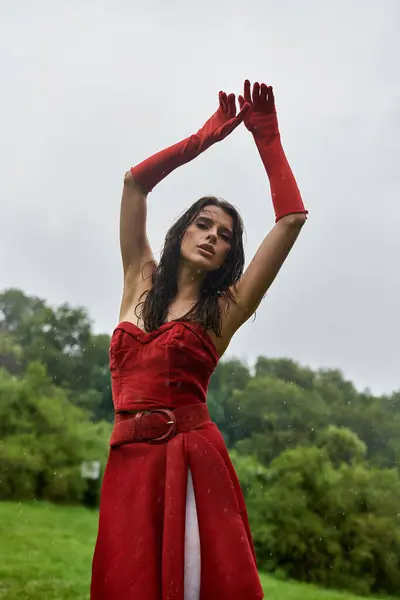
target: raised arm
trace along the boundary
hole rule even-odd
[[[148,193],[169,174],[177,168],[192,160],[211,146],[227,137],[243,120],[250,108],[248,103],[244,102],[238,115],[236,115],[236,105],[234,93],[227,96],[224,92],[220,92],[218,109],[199,131],[178,143],[161,151],[135,166],[125,175],[121,206],[120,225],[120,242],[124,274],[124,289],[120,315],[120,319],[124,318],[149,285],[149,278],[154,260],[149,244],[146,231],[146,198]],[[144,269],[145,265],[150,265],[150,269]]]
[[[147,197],[143,190],[134,179],[131,170],[125,174],[121,203],[120,220],[120,243],[123,266],[125,276],[130,272],[140,272],[143,266],[143,261],[147,261],[152,256],[146,233],[147,203]]]
[[[150,281],[151,272],[154,267],[154,259],[147,236],[146,226],[147,212],[147,196],[135,180],[130,170],[125,175],[121,202],[120,219],[120,244],[124,277],[123,293],[120,311],[120,320],[128,319],[131,309],[135,307],[138,302],[140,295],[144,292]]]
[[[246,80],[244,88],[244,96],[239,98],[240,104],[249,103],[251,108],[244,121],[246,126],[253,135],[256,145],[269,178],[276,223],[273,229],[268,233],[238,284],[233,291],[238,304],[232,304],[227,314],[223,334],[229,339],[240,326],[255,312],[263,297],[276,277],[294,244],[305,221],[307,212],[302,201],[300,193],[282,147],[279,130],[272,87],[255,83],[251,95],[250,82]]]

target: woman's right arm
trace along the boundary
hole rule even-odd
[[[135,180],[130,170],[125,175],[121,204],[120,221],[120,245],[122,258],[124,278],[124,286],[120,314],[120,320],[124,320],[127,315],[136,305],[140,296],[145,290],[154,267],[154,259],[147,236],[146,226],[147,210],[147,196]],[[145,268],[148,264],[149,269]]]
[[[120,320],[124,320],[136,306],[142,294],[150,287],[151,275],[154,269],[154,260],[147,237],[146,228],[146,217],[147,213],[146,198],[148,193],[169,174],[177,168],[189,162],[214,144],[226,138],[243,120],[250,108],[249,103],[244,103],[239,114],[236,114],[235,96],[231,93],[228,97],[223,91],[219,93],[219,108],[197,133],[172,146],[160,151],[132,168],[125,175],[121,206],[120,229],[120,240],[124,274],[124,291],[120,314]]]

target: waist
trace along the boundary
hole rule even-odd
[[[196,404],[179,407],[173,410],[160,407],[132,413],[122,412],[115,413],[114,425],[110,442],[110,447],[117,447],[126,444],[138,442],[146,442],[150,444],[157,444],[164,443],[168,441],[177,434],[186,432],[203,427],[211,422],[207,404]]]

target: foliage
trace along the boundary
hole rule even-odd
[[[17,379],[1,368],[0,373],[0,435],[2,442],[0,446],[1,499],[30,499],[34,498],[76,502],[81,500],[86,488],[86,482],[82,479],[80,470],[83,460],[99,460],[104,463],[106,458],[107,442],[110,426],[103,423],[91,424],[86,413],[71,403],[63,390],[54,386],[46,375],[45,368],[39,363],[32,362],[24,375]]]
[[[12,368],[7,371],[21,373],[32,360],[44,365],[51,380],[54,384],[63,388],[72,402],[89,410],[96,421],[105,418],[112,421],[112,407],[108,361],[109,335],[97,335],[92,332],[90,320],[85,308],[73,308],[66,304],[54,309],[47,305],[45,301],[39,298],[26,296],[22,291],[11,289],[0,294],[0,363],[7,367],[7,361],[12,363]],[[22,356],[17,359],[16,355],[22,347]]]
[[[309,581],[327,587],[343,587],[362,594],[376,592],[394,594],[400,590],[400,531],[398,513],[398,499],[400,495],[400,477],[395,469],[378,470],[354,459],[336,466],[331,463],[327,451],[312,446],[298,447],[284,452],[266,468],[257,463],[255,459],[233,452],[232,457],[244,490],[260,567],[302,581]]]

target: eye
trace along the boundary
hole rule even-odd
[[[228,234],[222,233],[220,234],[222,238],[223,239],[228,242],[232,241],[231,240],[231,238]]]
[[[207,229],[207,225],[206,225],[203,223],[199,222],[196,224],[199,229],[203,229],[203,230]]]

